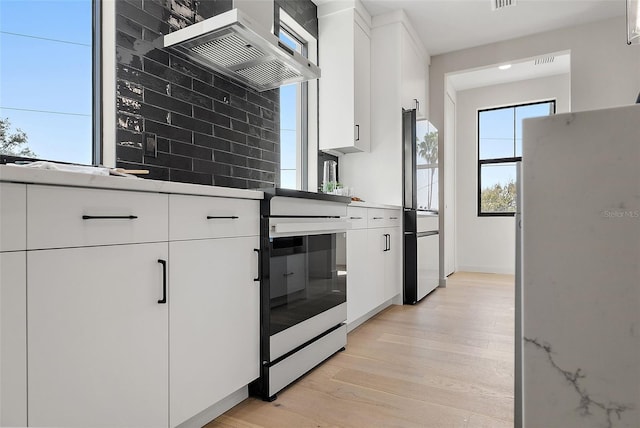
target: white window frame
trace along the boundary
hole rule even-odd
[[[301,107],[297,115],[297,132],[296,139],[297,143],[296,158],[296,188],[303,190],[317,190],[318,134],[318,80],[306,81],[307,86],[306,97],[306,114],[304,114],[305,108],[302,104],[305,97],[302,90],[297,90],[298,96],[297,104]],[[318,40],[313,36],[281,8],[279,12],[281,25],[291,32],[305,44],[307,49],[307,59],[317,64]],[[303,131],[307,135],[302,135]]]

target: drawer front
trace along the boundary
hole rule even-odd
[[[27,249],[39,249],[167,241],[168,237],[168,195],[153,193],[106,190],[81,188],[27,185]]]
[[[225,237],[252,236],[259,236],[259,200],[254,200],[178,195],[169,195],[169,240],[199,239]]]
[[[351,229],[363,229],[367,228],[367,219],[368,217],[367,208],[357,207],[348,207],[347,212],[347,218],[351,225]]]
[[[26,249],[26,185],[13,183],[0,183],[0,252],[22,250]]]
[[[400,210],[386,209],[372,208],[368,208],[368,228],[389,227],[395,227],[401,225],[401,219],[402,213]]]

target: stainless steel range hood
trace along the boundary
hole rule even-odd
[[[320,69],[304,57],[279,41],[277,37],[254,20],[241,10],[236,8],[169,34],[163,37],[163,47],[179,52],[202,65],[243,83],[259,91],[271,89],[292,83],[320,78]]]

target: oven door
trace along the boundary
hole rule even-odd
[[[269,289],[270,303],[270,335],[273,336],[346,302],[346,269],[344,263],[344,240],[339,240],[336,233],[286,237],[273,237],[269,239],[270,251],[270,285]]]

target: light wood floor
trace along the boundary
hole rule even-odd
[[[367,427],[483,427],[490,428],[513,427],[514,276],[470,273],[457,273],[449,278],[447,289],[439,288],[416,306],[391,306],[349,334],[347,348],[278,394],[278,399],[270,404],[250,397],[205,427]]]

